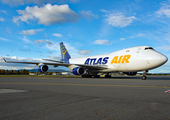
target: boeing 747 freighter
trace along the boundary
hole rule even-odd
[[[115,72],[122,72],[128,75],[136,75],[138,71],[143,71],[142,77],[142,80],[146,80],[146,73],[150,70],[158,67],[162,65],[168,61],[166,60],[168,60],[166,56],[156,51],[151,47],[147,46],[141,46],[129,48],[121,50],[107,54],[98,55],[85,57],[75,58],[71,58],[71,57],[63,43],[62,42],[60,43],[61,55],[62,59],[59,61],[47,59],[42,59],[48,61],[52,61],[50,62],[23,62],[11,61],[7,61],[4,59],[5,62],[10,63],[20,63],[31,64],[35,64],[38,66],[38,70],[41,72],[47,72],[48,70],[48,65],[53,65],[54,67],[63,66],[68,67],[74,75],[82,75],[82,77],[99,77],[98,73],[108,73],[104,76],[106,77],[111,77],[110,73]]]

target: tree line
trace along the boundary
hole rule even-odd
[[[24,69],[22,70],[8,70],[0,69],[0,75],[19,75],[23,74],[28,75],[29,73],[29,71]]]
[[[21,70],[8,70],[0,69],[0,75],[29,75],[29,73],[41,74],[50,75],[51,75],[55,72],[47,72],[43,73],[36,71],[38,72],[29,72],[29,71],[25,69]],[[60,73],[62,72],[57,72]]]

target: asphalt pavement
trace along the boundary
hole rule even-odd
[[[31,77],[0,77],[0,120],[63,120],[126,120],[166,120],[170,120],[170,93],[165,93],[165,91],[170,90],[170,76],[148,76],[148,80],[143,80],[139,77],[123,77],[117,76],[113,78],[71,78],[43,77]]]

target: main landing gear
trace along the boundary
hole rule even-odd
[[[101,76],[96,73],[90,73],[92,74],[87,73],[81,76],[84,78],[93,78],[91,77],[96,78],[101,78],[99,77]],[[111,76],[108,72],[105,76],[105,78],[111,78]]]
[[[141,78],[142,80],[146,80],[147,79],[146,74],[147,72],[149,72],[144,70]]]
[[[108,72],[105,76],[105,78],[111,78],[111,76]]]
[[[81,76],[84,78],[91,78],[92,76],[93,75],[85,74]]]

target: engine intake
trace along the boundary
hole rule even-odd
[[[83,75],[85,73],[85,69],[81,67],[76,67],[72,69],[72,73],[75,75]]]
[[[46,65],[39,65],[38,67],[38,71],[41,72],[47,72],[48,70],[48,66]]]

